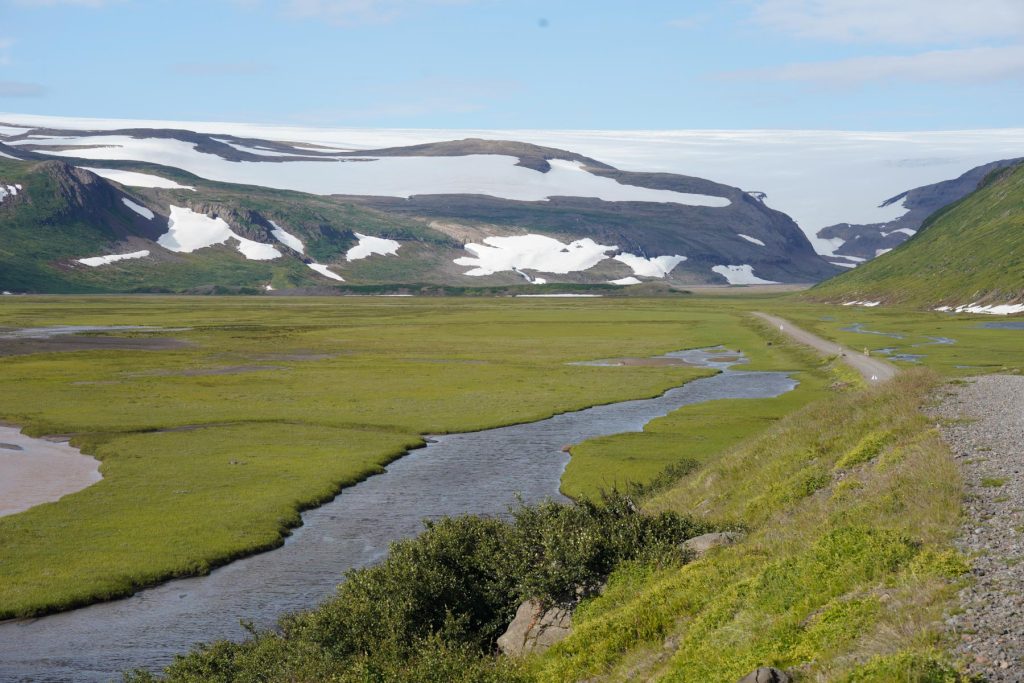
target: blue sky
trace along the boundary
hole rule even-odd
[[[370,127],[619,129],[800,128],[862,130],[933,130],[1024,126],[1024,0],[675,0],[203,0],[0,0],[0,111],[71,116],[206,120]]]

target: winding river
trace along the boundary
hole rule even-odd
[[[156,670],[198,642],[222,638],[240,639],[246,636],[238,621],[250,620],[260,627],[271,626],[282,613],[310,608],[329,597],[347,569],[371,564],[383,558],[391,541],[415,535],[422,527],[422,519],[470,513],[488,515],[504,514],[519,493],[527,504],[549,498],[564,500],[557,487],[569,457],[561,448],[595,437],[641,430],[646,423],[685,405],[730,398],[771,398],[792,390],[798,383],[784,373],[731,370],[736,361],[724,357],[722,348],[666,354],[685,363],[723,370],[719,375],[690,382],[653,399],[629,401],[562,414],[546,420],[473,433],[441,436],[389,465],[387,471],[345,490],[330,503],[303,514],[303,523],[280,548],[231,563],[206,576],[172,581],[126,598],[41,618],[0,623],[0,681],[118,681],[122,671],[139,667]]]

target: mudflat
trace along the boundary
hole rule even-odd
[[[80,452],[66,443],[32,438],[22,434],[16,427],[0,426],[0,516],[11,515],[43,503],[55,501],[68,494],[80,490],[101,480],[99,472],[99,461]]]

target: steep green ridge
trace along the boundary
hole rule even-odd
[[[1024,300],[1024,164],[993,173],[973,194],[933,215],[918,234],[890,253],[816,286],[806,296],[818,300],[837,302],[864,300],[911,304],[930,308],[978,303],[989,305],[1015,303]]]

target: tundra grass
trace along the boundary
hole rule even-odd
[[[968,563],[950,547],[960,516],[961,481],[937,432],[918,411],[937,379],[926,371],[914,371],[867,390],[833,394],[784,418],[758,438],[750,439],[649,501],[648,509],[689,513],[713,523],[739,525],[749,530],[746,539],[683,567],[625,566],[613,574],[605,594],[583,604],[574,617],[574,630],[569,638],[527,664],[533,678],[549,682],[591,679],[733,682],[758,666],[772,665],[795,672],[806,680],[915,681],[960,680],[951,663],[943,659],[942,613]]]
[[[773,345],[773,356],[779,368],[788,367],[799,384],[794,390],[774,398],[760,399],[725,399],[689,405],[648,423],[641,432],[612,435],[585,441],[571,448],[571,459],[562,478],[561,491],[574,499],[588,498],[597,499],[603,491],[627,488],[633,485],[649,486],[655,481],[691,472],[744,440],[773,426],[779,419],[805,405],[826,395],[830,385],[845,388],[848,377],[834,359],[825,361],[752,318],[748,326]]]
[[[301,508],[327,499],[343,486],[375,472],[426,434],[474,430],[533,420],[597,404],[658,395],[708,371],[682,367],[605,368],[568,365],[573,361],[622,356],[649,356],[680,349],[724,344],[743,347],[758,368],[773,369],[788,363],[743,322],[743,315],[719,303],[690,305],[672,300],[437,300],[364,298],[320,299],[108,297],[84,298],[12,297],[0,299],[0,326],[91,325],[150,325],[167,329],[121,335],[173,337],[190,343],[188,347],[162,351],[94,350],[3,357],[0,361],[0,419],[23,426],[31,435],[68,434],[83,451],[101,459],[102,483],[0,522],[0,617],[38,614],[124,594],[162,579],[201,572],[230,559],[279,544]]]

